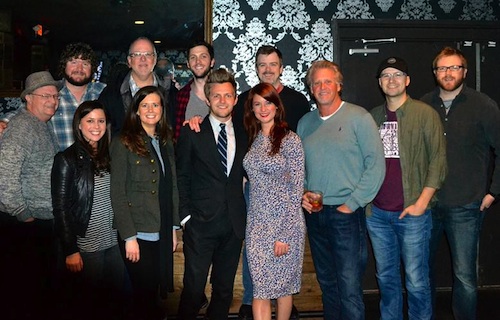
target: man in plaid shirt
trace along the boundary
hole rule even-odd
[[[59,93],[60,97],[59,106],[55,114],[50,121],[59,144],[60,151],[64,150],[74,143],[72,126],[73,116],[77,108],[82,102],[90,100],[97,100],[100,94],[106,85],[100,82],[93,82],[92,79],[97,69],[98,63],[97,57],[92,49],[88,44],[82,43],[77,43],[73,44],[69,44],[62,53],[59,62],[59,75],[65,79],[62,80],[63,86]]]

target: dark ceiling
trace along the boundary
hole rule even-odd
[[[204,8],[205,0],[39,0],[0,0],[0,10],[10,15],[12,30],[16,37],[36,41],[46,41],[60,46],[68,43],[80,41],[88,43],[96,50],[126,49],[132,40],[140,36],[146,36],[153,40],[161,40],[160,49],[185,49],[193,39],[202,39],[204,35]],[[43,26],[44,35],[40,38],[36,38],[33,27],[39,24]],[[144,20],[145,24],[140,26],[134,25],[134,20]]]

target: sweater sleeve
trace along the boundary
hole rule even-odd
[[[5,131],[0,148],[0,210],[16,217],[20,221],[24,221],[33,216],[28,210],[28,206],[23,196],[23,191],[21,178],[23,165],[30,152],[30,146],[32,142],[37,140],[31,136],[29,128],[23,126],[24,122],[17,122],[16,125],[11,124],[12,127]]]
[[[383,147],[375,122],[370,114],[367,113],[360,117],[356,129],[356,136],[363,161],[363,171],[360,180],[345,203],[353,211],[366,205],[373,200],[382,184],[385,174],[385,163]]]

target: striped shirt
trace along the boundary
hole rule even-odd
[[[112,228],[113,220],[113,213],[111,204],[110,189],[110,174],[106,172],[101,176],[94,176],[94,193],[93,202],[89,224],[86,232],[85,237],[77,237],[77,244],[81,252],[94,252],[107,249],[117,244],[117,230]]]

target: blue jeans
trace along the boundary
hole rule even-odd
[[[366,224],[364,208],[359,208],[351,214],[345,214],[337,211],[337,206],[329,206],[325,205],[322,211],[306,215],[306,221],[310,246],[317,277],[322,293],[323,310],[325,319],[336,319],[357,320],[365,318],[362,284],[367,258],[366,235]]]
[[[243,247],[242,260],[242,277],[243,291],[242,304],[248,305],[252,305],[253,297],[253,286],[249,269],[248,264],[246,247],[245,243]],[[244,194],[246,202],[248,208],[249,200],[249,190],[250,184],[247,180],[244,187]]]
[[[246,246],[246,245],[243,246],[242,261],[242,275],[243,291],[242,304],[248,305],[252,305],[253,297],[253,286],[251,277],[248,265]]]
[[[367,218],[367,227],[376,261],[377,279],[381,295],[380,307],[381,319],[386,320],[403,320],[403,302],[400,266],[402,260],[405,272],[405,282],[408,298],[408,313],[409,319],[421,320],[430,319],[432,315],[430,282],[429,277],[429,247],[432,224],[431,211],[427,210],[423,215],[419,216],[406,215],[403,219],[399,219],[400,212],[388,211],[372,206],[372,215]]]
[[[439,246],[443,233],[446,234],[450,248],[453,274],[452,297],[452,307],[454,316],[456,320],[464,319],[471,320],[476,319],[477,292],[477,265],[480,232],[484,215],[484,213],[479,210],[481,202],[479,200],[463,206],[453,207],[442,206],[438,204],[432,211],[433,227],[430,246],[431,253],[430,256],[431,283],[433,296],[435,293],[435,283],[433,266],[435,261],[435,255]]]

